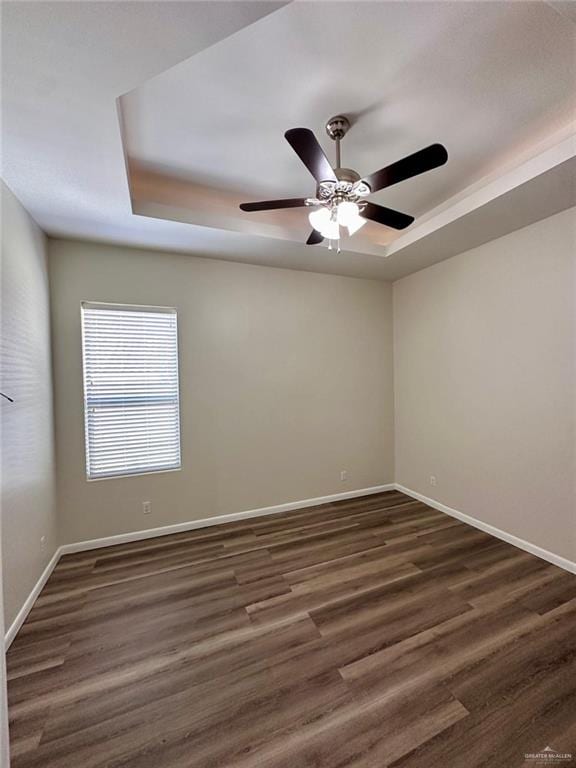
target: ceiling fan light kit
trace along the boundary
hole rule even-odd
[[[347,229],[349,237],[353,235],[369,220],[399,230],[406,228],[414,221],[414,217],[364,200],[368,195],[444,164],[448,158],[446,150],[441,144],[434,144],[366,177],[361,177],[355,170],[341,167],[341,140],[350,129],[350,122],[344,115],[337,115],[326,123],[326,133],[336,144],[336,167],[332,167],[312,131],[305,128],[295,128],[286,132],[285,137],[317,182],[316,197],[276,200],[240,204],[241,210],[251,212],[296,207],[315,207],[308,217],[313,230],[305,244],[312,245],[327,240],[331,249],[334,241],[339,252],[341,228]]]

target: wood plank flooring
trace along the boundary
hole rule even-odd
[[[523,756],[547,747],[576,754],[576,577],[394,491],[278,515],[235,523],[63,557],[8,653],[9,695],[13,768],[383,768],[463,768],[529,765]]]

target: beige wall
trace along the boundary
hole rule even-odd
[[[1,391],[11,396],[14,402],[1,401],[1,511],[5,624],[8,629],[57,547],[56,532],[51,368],[50,351],[49,299],[44,236],[9,190],[2,184],[1,339]],[[42,535],[46,538],[44,548],[41,544]]]
[[[407,277],[394,284],[396,482],[571,560],[576,560],[575,429],[575,305],[576,210],[569,210]],[[430,475],[437,476],[437,487],[430,486]]]
[[[77,242],[53,240],[49,243],[53,329],[59,517],[63,543],[83,540],[378,485],[393,481],[392,298],[389,283],[244,265],[171,254]],[[86,300],[177,306],[179,316],[182,443],[183,471],[87,482],[85,472],[81,363],[80,302]],[[142,501],[152,501],[152,515],[142,515]],[[348,471],[348,481],[340,481],[340,470]]]

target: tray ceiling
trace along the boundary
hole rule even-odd
[[[4,16],[4,178],[48,233],[70,237],[87,237],[257,263],[392,279],[450,255],[450,234],[457,221],[483,207],[481,234],[487,239],[501,232],[506,209],[524,199],[526,216],[509,217],[511,229],[546,215],[576,202],[564,165],[576,154],[572,122],[576,113],[576,27],[562,9],[543,2],[359,2],[8,3]],[[343,254],[302,245],[310,230],[305,210],[251,214],[238,211],[241,200],[313,195],[314,182],[282,136],[289,127],[312,127],[331,159],[334,146],[323,130],[327,119],[338,112],[348,114],[354,123],[343,143],[343,164],[365,174],[438,140],[448,147],[449,164],[374,195],[371,200],[416,216],[416,223],[402,234],[370,224],[343,245]],[[539,177],[548,202],[540,204]],[[455,241],[465,248],[461,225]],[[404,259],[418,244],[419,257]]]

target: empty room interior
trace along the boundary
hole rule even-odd
[[[524,768],[576,765],[576,2],[560,0],[188,0],[3,0],[1,8],[1,418],[0,768]]]

